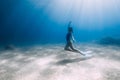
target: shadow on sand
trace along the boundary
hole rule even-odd
[[[64,59],[59,61],[54,64],[58,65],[66,65],[70,63],[74,63],[86,60],[93,58],[91,57],[83,57],[85,58],[81,58],[69,59]]]

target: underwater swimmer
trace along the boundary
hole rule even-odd
[[[75,42],[75,40],[73,34],[73,28],[71,26],[71,22],[72,24],[71,20],[68,25],[68,32],[66,36],[66,45],[64,49],[65,50],[70,51],[77,52],[83,55],[86,55],[82,53],[78,50],[73,47],[73,42]]]

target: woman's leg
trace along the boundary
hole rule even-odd
[[[71,44],[67,43],[64,49],[65,50],[71,51],[71,49],[69,49],[70,45]]]
[[[70,43],[70,47],[72,50],[72,51],[80,53],[80,54],[85,55],[82,53],[78,50],[74,48],[72,43]]]

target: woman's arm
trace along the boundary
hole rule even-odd
[[[73,42],[75,42],[76,41],[73,35],[73,33],[71,37]]]

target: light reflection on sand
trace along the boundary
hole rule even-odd
[[[38,46],[29,48],[29,49],[22,51],[22,49],[15,51],[2,51],[0,55],[0,80],[118,80],[120,79],[119,74],[120,76],[120,62],[119,64],[120,58],[120,50],[117,48],[108,46],[92,45],[80,45],[79,50],[81,47],[81,51],[85,53],[94,55],[94,56],[89,58],[83,56],[78,53],[76,53],[65,51],[63,50],[63,46],[62,44],[60,45]]]

